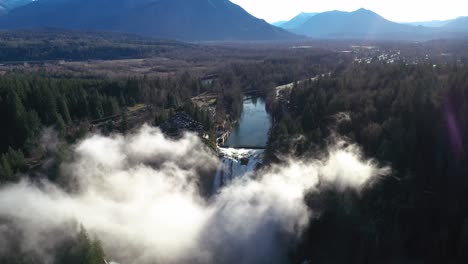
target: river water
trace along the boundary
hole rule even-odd
[[[233,129],[224,147],[219,147],[218,150],[222,164],[218,169],[215,176],[213,186],[213,193],[217,192],[224,186],[228,184],[237,178],[242,177],[255,170],[258,166],[262,164],[264,153],[268,138],[268,134],[271,127],[271,116],[267,113],[265,103],[263,100],[255,98],[245,98],[243,105],[243,111],[239,121]]]
[[[271,117],[267,112],[265,103],[262,99],[256,98],[245,98],[243,105],[243,110],[239,122],[234,127],[228,139],[225,144],[227,147],[238,148],[263,148],[267,145],[268,135],[271,125]]]

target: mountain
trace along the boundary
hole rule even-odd
[[[415,22],[403,23],[405,24],[415,26],[431,27],[436,28],[445,26],[455,20],[453,19],[451,20],[437,20],[429,21]]]
[[[284,29],[289,30],[293,30],[301,26],[306,22],[312,17],[318,14],[319,13],[301,13],[295,17],[294,18],[279,25],[278,26]]]
[[[284,24],[288,22],[289,21],[279,21],[271,23],[271,24],[275,26],[280,27]]]
[[[290,20],[289,21],[285,21],[274,23],[274,25],[285,29],[288,30],[293,30],[299,27],[312,17],[318,14],[319,13],[300,13],[300,14],[296,16]]]
[[[421,22],[418,22],[404,23],[408,25],[420,26],[436,28],[444,28],[447,30],[456,29],[460,30],[461,29],[468,31],[468,17],[458,17],[458,18],[446,20],[437,20]]]
[[[468,17],[461,17],[451,21],[444,26],[444,28],[449,29],[454,29],[468,31]]]
[[[393,39],[407,39],[428,37],[433,33],[429,28],[422,27],[418,27],[396,23],[385,19],[372,11],[364,9],[360,9],[353,12],[331,11],[318,14],[310,18],[301,26],[290,31],[316,38],[338,38]]]
[[[123,32],[171,39],[204,41],[213,40],[287,40],[300,38],[295,35],[252,16],[239,6],[227,0],[95,0],[38,0],[29,4],[15,9],[0,18],[0,29],[37,28],[53,27],[57,28]]]
[[[0,0],[0,15],[3,15],[7,13],[13,9],[30,3],[34,1],[35,0]]]

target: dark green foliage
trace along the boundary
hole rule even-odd
[[[299,58],[290,58],[286,57],[270,58],[258,63],[244,64],[235,64],[231,66],[231,76],[235,76],[239,78],[236,82],[245,91],[254,91],[254,93],[263,97],[267,96],[272,92],[272,88],[276,86],[291,83],[298,80],[301,80],[313,77],[318,73],[319,68],[317,64],[319,60],[313,56],[306,56]],[[324,63],[322,67],[327,68]]]
[[[7,152],[1,155],[0,164],[0,182],[11,181],[15,181],[19,179],[15,175],[20,172],[24,172],[28,168],[23,152],[20,150],[16,150],[9,148]]]
[[[205,131],[209,132],[210,130],[214,129],[214,120],[212,120],[208,111],[208,110],[200,108],[195,105],[191,102],[185,103],[181,110],[183,110],[184,111],[196,121],[202,124]],[[155,121],[160,121],[163,119],[167,119],[167,115],[165,115],[160,117]]]
[[[3,125],[0,131],[0,183],[19,181],[20,173],[27,173],[30,168],[38,169],[44,161],[44,153],[38,148],[41,134],[44,127],[53,127],[58,133],[60,142],[74,143],[78,139],[83,137],[92,129],[98,129],[104,133],[111,133],[119,130],[123,132],[139,124],[152,113],[163,121],[167,118],[167,113],[180,107],[185,102],[190,102],[191,95],[205,90],[198,88],[198,77],[193,77],[186,73],[182,79],[178,76],[162,79],[132,79],[121,81],[86,79],[78,79],[67,77],[48,77],[38,74],[31,75],[10,73],[0,77],[0,119]],[[213,126],[208,113],[197,109],[192,112],[195,119],[200,121],[209,131]],[[50,180],[55,181],[60,178],[58,174],[61,160],[56,155],[54,164],[48,168],[47,175]],[[147,106],[141,114],[137,106],[134,111],[126,108],[136,103],[162,110],[155,113]],[[118,102],[129,104],[122,105]],[[23,156],[24,152],[28,159]]]
[[[21,30],[0,32],[0,61],[5,62],[39,61],[56,60],[64,60],[83,61],[95,59],[119,59],[138,58],[162,55],[174,51],[178,51],[189,50],[192,45],[182,43],[174,41],[168,41],[156,40],[149,38],[144,38],[134,35],[112,33],[53,30]]]
[[[103,264],[105,256],[102,247],[101,242],[97,239],[91,239],[85,229],[82,227],[76,238],[72,241],[68,247],[68,249],[64,249],[63,256],[60,256],[56,263],[82,264]]]
[[[13,171],[10,164],[8,159],[5,154],[1,156],[0,169],[0,183],[2,182],[9,181],[10,179],[13,175]]]
[[[104,110],[102,104],[103,99],[102,98],[97,92],[96,90],[92,90],[90,95],[88,99],[89,104],[89,108],[91,112],[91,118],[94,119],[100,119],[104,117],[105,115]]]
[[[97,237],[91,237],[85,229],[81,226],[78,232],[67,233],[71,230],[66,228],[51,231],[49,239],[39,241],[47,245],[37,245],[37,248],[48,248],[45,252],[33,250],[23,246],[23,243],[26,243],[23,231],[19,229],[13,222],[2,220],[2,225],[3,229],[2,236],[2,251],[0,251],[0,263],[5,264],[97,264],[105,264],[105,254],[101,243]]]
[[[67,102],[66,102],[65,98],[61,97],[57,97],[58,103],[57,102],[59,112],[62,117],[65,124],[70,124],[72,121],[68,106]]]
[[[5,154],[8,159],[12,169],[15,171],[23,171],[28,168],[27,167],[24,155],[22,151],[20,150],[14,150],[11,148],[9,148],[8,152]]]
[[[106,116],[110,116],[117,115],[119,112],[119,104],[116,98],[114,97],[110,97],[104,96],[103,101],[103,110]]]
[[[57,131],[59,134],[60,138],[64,138],[66,133],[66,125],[64,120],[61,115],[57,113],[56,116],[56,123],[55,127]]]
[[[53,259],[52,263],[59,264],[63,263],[72,264],[105,264],[105,255],[100,241],[96,238],[91,238],[85,229],[81,227],[78,233],[66,238],[62,238],[61,242],[56,244],[56,248],[48,253]],[[14,261],[21,259],[22,264],[43,264],[45,260],[40,257],[36,256],[31,252],[7,252],[11,255],[7,257],[0,256],[0,260],[6,261],[6,263],[18,263]]]
[[[160,126],[161,125],[168,120],[168,113],[164,112],[166,111],[160,110],[162,111],[158,111],[155,115],[155,119],[153,124],[156,126]]]
[[[109,83],[102,81],[71,79],[56,79],[39,76],[30,76],[13,74],[0,77],[0,116],[5,127],[0,133],[3,139],[0,145],[0,152],[4,152],[10,147],[28,150],[33,147],[42,126],[56,125],[63,136],[67,124],[71,124],[72,120],[78,120],[100,118],[106,115],[114,115],[118,107],[116,97],[112,94],[106,95]],[[125,87],[117,85],[117,89],[125,90]]]
[[[127,131],[128,129],[128,115],[126,110],[122,110],[121,112],[121,116],[120,131],[123,133]]]
[[[198,79],[186,74],[184,78],[151,79],[131,79],[121,82],[101,80],[45,77],[41,75],[8,74],[0,77],[0,117],[5,128],[0,131],[0,135],[3,139],[0,145],[0,153],[6,152],[8,148],[21,149],[28,153],[36,146],[38,137],[43,127],[48,126],[54,126],[63,138],[67,133],[67,129],[75,127],[77,123],[86,120],[92,122],[122,114],[121,110],[138,102],[152,105],[160,109],[179,107],[182,103],[190,100],[190,96],[201,89],[197,87]],[[129,103],[124,105],[120,103]]]
[[[311,207],[318,206],[324,213],[320,220],[311,226],[302,244],[298,254],[311,259],[315,263],[377,263],[386,260],[401,262],[417,260],[427,263],[459,263],[463,251],[461,241],[465,239],[460,232],[467,227],[468,179],[468,143],[468,122],[466,116],[468,109],[468,70],[467,66],[398,65],[371,64],[367,65],[354,65],[329,77],[321,78],[315,82],[307,82],[298,85],[287,99],[277,103],[272,111],[276,123],[269,140],[268,157],[274,160],[275,152],[292,153],[296,155],[314,154],[316,149],[323,149],[332,131],[361,145],[368,157],[377,158],[380,162],[391,164],[393,171],[392,175],[371,188],[358,197],[351,194],[340,196],[334,189],[321,197],[318,203],[315,197],[309,197],[308,201]],[[350,205],[346,210],[339,206]],[[346,112],[349,118],[340,114]],[[304,137],[296,141],[299,135]]]

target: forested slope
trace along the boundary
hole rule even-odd
[[[337,137],[359,143],[369,157],[375,157],[378,162],[391,165],[393,170],[392,176],[383,178],[365,193],[346,192],[342,193],[332,190],[322,198],[310,197],[309,203],[311,207],[323,210],[323,217],[310,227],[298,255],[316,260],[320,263],[376,263],[384,260],[405,261],[417,259],[427,263],[457,263],[466,258],[468,242],[467,230],[468,178],[467,145],[468,124],[466,117],[468,102],[468,70],[466,66],[448,65],[435,67],[431,65],[411,65],[361,64],[350,66],[328,77],[296,85],[292,93],[274,107],[273,113],[276,123],[269,141],[269,157],[274,160],[278,153],[293,153],[298,156],[315,155]]]

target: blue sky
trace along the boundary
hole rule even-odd
[[[454,18],[461,16],[468,16],[468,0],[230,0],[241,6],[255,16],[266,20],[269,22],[273,22],[281,20],[288,20],[301,12],[320,12],[333,10],[352,11],[361,8],[366,8],[378,13],[387,19],[399,22],[408,22],[438,20],[442,20]]]

